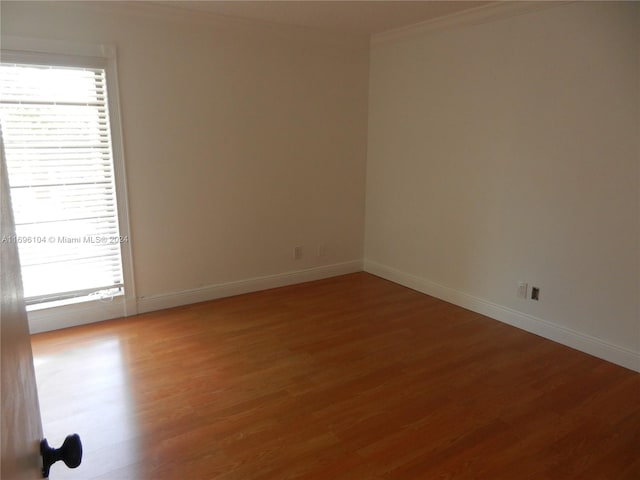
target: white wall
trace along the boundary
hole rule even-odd
[[[365,249],[366,269],[505,321],[640,370],[639,289],[639,73],[640,5],[631,3],[573,3],[479,25],[376,38],[371,53]],[[516,298],[516,282],[525,281],[541,289],[540,302]]]
[[[214,294],[237,293],[237,288],[222,290],[214,286],[275,275],[281,284],[307,277],[281,275],[290,272],[324,266],[315,276],[362,268],[368,79],[368,38],[219,18],[162,7],[91,3],[60,3],[2,2],[2,35],[21,36],[86,43],[109,43],[117,46],[120,96],[128,186],[136,290],[145,310],[203,299]],[[294,262],[293,246],[303,246],[303,259]],[[317,257],[319,243],[325,246],[325,256]],[[273,284],[253,282],[249,289]]]
[[[4,2],[1,6],[1,34],[117,45],[136,287],[142,311],[359,268],[362,257],[366,167],[366,268],[370,271],[627,366],[640,369],[639,293],[640,289],[639,134],[640,130],[639,5],[631,3],[573,3],[482,24],[375,38],[370,54],[367,38],[194,15],[120,4]],[[515,298],[518,280],[541,287],[540,302]],[[293,261],[293,246],[304,246],[304,259]],[[326,245],[325,257],[316,257],[318,243]],[[302,275],[289,272],[321,266]]]

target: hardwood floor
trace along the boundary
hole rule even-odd
[[[280,480],[543,479],[636,480],[640,478],[640,375],[633,372],[367,274],[362,273],[33,336],[33,346],[45,435],[56,448],[68,433],[80,433],[84,444],[84,464],[70,471],[60,462],[52,468],[51,479],[157,479]]]

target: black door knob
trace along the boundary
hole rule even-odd
[[[41,440],[40,451],[43,458],[43,466],[42,470],[43,478],[49,477],[50,466],[61,459],[69,468],[75,468],[79,466],[82,460],[82,444],[78,434],[73,434],[66,437],[61,447],[57,449],[50,447],[46,439]]]

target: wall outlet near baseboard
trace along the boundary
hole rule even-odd
[[[540,289],[537,287],[532,287],[531,292],[531,299],[534,300],[538,301],[539,299]]]
[[[517,297],[520,298],[525,299],[527,298],[528,288],[528,284],[525,282],[519,282],[518,284],[517,293]]]
[[[296,246],[295,245],[293,254],[294,260],[300,260],[302,257],[302,247],[300,246]]]

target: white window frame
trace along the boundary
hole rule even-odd
[[[127,237],[129,241],[121,244],[121,255],[124,285],[124,295],[105,300],[90,300],[76,303],[68,302],[34,305],[28,309],[29,328],[31,333],[36,333],[137,314],[137,304],[136,300],[127,194],[125,163],[120,112],[116,54],[116,46],[103,44],[99,45],[8,36],[2,36],[0,58],[3,62],[26,63],[59,66],[94,66],[98,64],[105,69],[114,169],[120,236]]]

